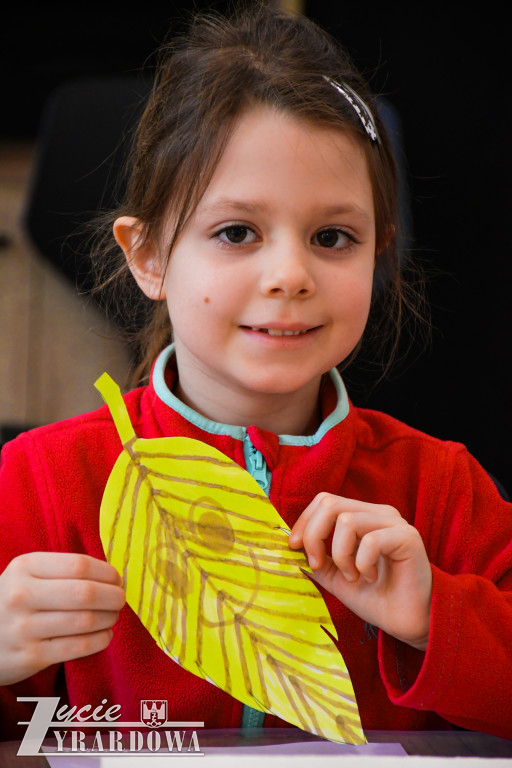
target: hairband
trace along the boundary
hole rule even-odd
[[[324,74],[323,78],[335,88],[350,104],[357,114],[366,132],[372,141],[380,143],[380,140],[372,113],[368,107],[360,97],[345,83],[341,84]]]

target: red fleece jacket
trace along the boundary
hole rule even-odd
[[[289,527],[319,491],[395,506],[421,533],[434,572],[431,633],[427,653],[419,652],[366,624],[330,594],[323,592],[339,637],[339,646],[351,675],[364,729],[444,729],[453,724],[512,738],[512,506],[502,500],[488,476],[462,445],[431,438],[381,413],[350,407],[348,414],[311,445],[281,445],[278,436],[253,426],[246,430],[254,446],[261,451],[272,474],[270,498]],[[19,554],[36,550],[80,552],[104,559],[98,528],[100,502],[107,479],[122,447],[106,406],[97,411],[27,433],[4,447],[0,469],[0,572]],[[15,702],[17,696],[68,695],[71,705],[121,704],[122,721],[139,721],[142,699],[168,699],[170,720],[205,721],[205,727],[240,727],[242,704],[209,683],[182,669],[161,651],[129,607],[125,606],[115,627],[113,640],[104,652],[50,668],[16,685],[0,688],[0,739],[20,738],[25,729],[15,727],[18,720],[28,720],[33,707]],[[162,401],[152,384],[129,393],[125,399],[136,433],[143,438],[180,435],[206,441],[245,467],[242,441],[237,437],[205,431]],[[333,386],[324,394],[324,417],[335,407]],[[278,718],[267,715],[265,726],[283,726]],[[172,387],[172,372],[166,371],[167,386]],[[161,380],[157,388],[160,395],[165,385]]]

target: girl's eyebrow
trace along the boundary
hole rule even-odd
[[[355,203],[349,203],[345,204],[336,204],[329,206],[318,206],[315,211],[326,216],[347,215],[345,214],[355,215],[369,223],[373,222],[373,218],[366,210]]]
[[[202,212],[210,214],[215,214],[233,211],[239,211],[251,214],[261,212],[266,213],[270,211],[271,207],[264,201],[243,201],[226,198],[220,198],[211,204],[201,207]],[[372,223],[372,216],[364,209],[355,203],[347,203],[347,204],[321,205],[313,206],[312,210],[314,214],[322,215],[327,217],[339,215],[355,215],[369,223]]]
[[[260,212],[267,212],[269,209],[269,205],[263,201],[248,201],[246,202],[234,199],[224,198],[220,198],[213,203],[200,208],[207,213],[216,213],[223,212],[226,210],[238,210],[249,213]]]

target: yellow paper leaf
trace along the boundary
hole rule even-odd
[[[106,556],[123,578],[128,602],[162,650],[181,666],[214,684],[247,705],[278,716],[303,729],[337,742],[365,743],[354,692],[343,658],[323,628],[337,636],[321,593],[301,569],[311,572],[303,553],[289,549],[285,523],[255,480],[230,458],[203,442],[184,437],[141,439],[136,436],[117,385],[105,374],[95,383],[110,409],[124,447],[107,482],[100,511],[100,534]]]

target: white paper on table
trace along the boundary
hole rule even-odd
[[[374,743],[358,746],[336,744],[331,742],[307,742],[238,747],[205,747],[201,753],[179,753],[159,754],[145,750],[135,753],[127,753],[117,756],[85,753],[81,756],[69,753],[52,754],[45,750],[45,756],[52,768],[174,768],[176,758],[181,758],[196,757],[204,768],[239,768],[243,759],[243,768],[262,768],[264,760],[264,768],[318,768],[318,760],[320,756],[322,768],[372,768],[396,768],[397,756],[406,768],[454,768],[454,759],[458,768],[489,768],[489,758],[469,757],[409,756],[400,744],[386,743]],[[492,758],[492,768],[512,768],[512,760],[508,758]]]

